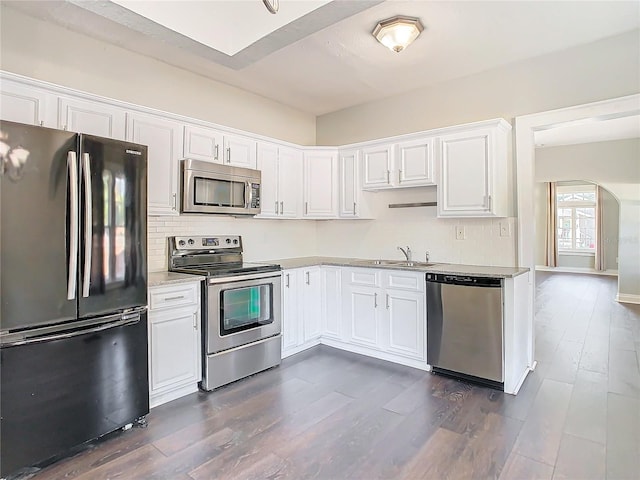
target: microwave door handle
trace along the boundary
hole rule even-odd
[[[246,200],[246,203],[245,208],[248,209],[251,207],[252,201],[252,192],[251,183],[250,181],[246,181],[246,192],[247,192],[245,196]]]

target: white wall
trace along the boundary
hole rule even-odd
[[[436,219],[436,207],[401,208],[393,209],[388,208],[389,203],[431,202],[436,200],[436,187],[422,187],[397,191],[386,191],[366,194],[375,214],[375,220],[338,220],[318,222],[318,250],[321,255],[365,258],[404,259],[404,255],[396,247],[409,245],[413,252],[413,260],[424,261],[426,251],[430,251],[430,258],[433,262],[504,266],[516,266],[515,244],[512,237],[500,237],[499,221],[509,222],[511,231],[515,231],[515,219]],[[457,225],[464,226],[466,239],[462,240],[455,240],[455,229]]]
[[[27,16],[0,3],[0,67],[4,70],[57,84],[100,95],[208,121],[304,145],[315,145],[315,116],[248,92],[186,71],[124,49]]]
[[[321,116],[317,120],[317,142],[323,145],[337,145],[469,122],[500,117],[510,120],[517,116],[632,94],[640,92],[640,30],[631,32],[592,43],[494,69],[482,73],[346,109]]]
[[[317,248],[316,222],[309,220],[287,220],[240,218],[210,215],[182,215],[178,217],[162,216],[148,218],[148,268],[150,272],[167,270],[167,254],[168,250],[167,237],[175,235],[208,235],[215,234],[243,235],[244,261],[262,261],[315,255]]]

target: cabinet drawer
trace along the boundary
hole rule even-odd
[[[195,283],[191,283],[163,287],[155,287],[149,289],[149,307],[151,311],[186,305],[198,304],[198,290],[200,286],[199,282]]]
[[[353,285],[374,286],[379,286],[379,272],[374,270],[358,269],[348,270],[348,283]]]
[[[425,288],[425,275],[399,271],[396,271],[385,274],[384,287],[403,290],[423,292]]]

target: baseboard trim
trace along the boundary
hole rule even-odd
[[[599,271],[589,268],[582,268],[560,267],[551,267],[540,265],[535,265],[535,271],[551,272],[560,273],[572,273],[594,275],[618,276],[618,270],[609,270]]]
[[[622,294],[618,293],[615,298],[616,301],[620,303],[640,304],[640,295],[630,294]]]
[[[347,351],[383,360],[426,371],[430,371],[430,367],[426,362],[408,358],[405,358],[398,355],[390,354],[365,347],[322,337],[321,340],[321,344]]]

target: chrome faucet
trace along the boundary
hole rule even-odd
[[[407,261],[410,262],[412,253],[410,247],[408,246],[407,245],[406,250],[403,248],[399,246],[398,245],[398,250],[402,251],[402,252],[405,256]]]

